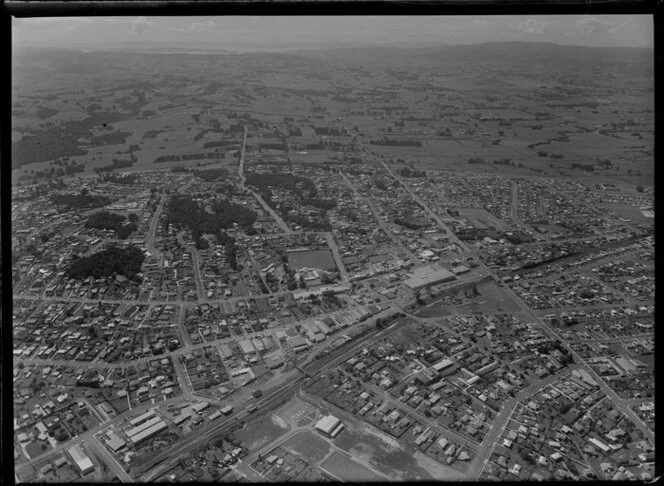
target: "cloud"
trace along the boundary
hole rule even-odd
[[[128,34],[130,35],[137,35],[141,34],[155,25],[154,21],[145,17],[139,17],[131,23],[130,31],[129,29]]]
[[[550,30],[558,22],[549,20],[533,19],[533,18],[521,21],[517,24],[515,28],[516,30],[527,34],[542,35]]]
[[[201,33],[210,33],[214,32],[218,30],[217,24],[210,20],[205,21],[196,21],[191,23],[187,28],[188,32]]]
[[[579,34],[588,35],[612,33],[616,32],[616,23],[609,20],[590,17],[580,19],[576,21],[576,29]]]

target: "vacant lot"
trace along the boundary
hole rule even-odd
[[[336,266],[332,254],[331,250],[324,249],[322,250],[316,250],[289,252],[288,255],[289,262],[294,268],[298,270],[305,267],[310,268],[318,268],[326,270],[335,270]]]
[[[331,448],[329,443],[315,432],[309,431],[303,431],[292,436],[280,444],[280,447],[290,450],[306,458],[310,462],[319,462],[328,454]]]
[[[480,283],[477,287],[479,295],[472,297],[466,297],[464,291],[452,297],[457,297],[464,300],[456,305],[451,305],[442,299],[420,310],[417,314],[422,317],[441,317],[456,313],[463,314],[490,312],[520,312],[520,307],[505,291],[492,281]],[[468,289],[471,296],[472,290]]]
[[[366,481],[385,481],[384,477],[380,476],[367,468],[356,462],[348,455],[340,452],[336,452],[321,465],[321,469],[331,474],[335,477],[343,481],[353,482]]]
[[[505,227],[504,223],[483,209],[475,208],[462,208],[458,210],[460,216],[467,219],[477,228],[484,228],[492,226],[499,230],[503,230]]]
[[[234,434],[236,438],[244,443],[249,450],[255,450],[276,439],[285,433],[289,428],[281,426],[285,425],[284,421],[274,420],[271,415],[261,417],[257,420],[249,423],[241,430]]]
[[[350,453],[353,457],[368,464],[374,469],[386,475],[392,480],[400,481],[421,480],[434,480],[457,478],[461,477],[460,473],[436,462],[419,453],[414,453],[403,448],[397,441],[390,437],[373,430],[366,425],[356,426],[352,423],[346,422],[347,428],[335,441],[336,445]]]

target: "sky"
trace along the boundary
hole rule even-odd
[[[603,15],[591,16],[567,15],[561,16],[339,16],[294,17],[238,16],[214,17],[101,17],[13,18],[13,42],[15,47],[38,46],[73,48],[136,48],[153,46],[221,49],[248,48],[316,48],[328,45],[335,47],[357,45],[447,45],[513,41],[538,42],[553,42],[561,44],[613,47],[653,47],[653,18],[648,15]]]

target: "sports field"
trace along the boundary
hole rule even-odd
[[[339,452],[334,452],[319,468],[331,474],[335,477],[343,481],[355,482],[364,481],[385,481],[384,477],[377,474],[353,460],[349,455]]]

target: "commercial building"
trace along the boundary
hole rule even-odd
[[[162,420],[158,418],[158,421],[150,426],[136,433],[130,437],[130,439],[134,445],[138,444],[143,441],[153,436],[159,432],[168,428],[167,424]]]
[[[154,417],[146,421],[135,427],[125,430],[125,433],[130,439],[136,435],[158,423],[161,421],[161,417]]]
[[[121,439],[118,435],[113,432],[107,434],[108,439],[107,439],[106,443],[110,449],[114,452],[116,452],[121,449],[126,445],[125,441]]]
[[[408,275],[408,279],[404,281],[404,284],[411,289],[414,290],[444,282],[448,282],[456,279],[455,274],[437,264],[431,264],[414,270]]]
[[[136,417],[128,422],[134,427],[156,416],[156,412],[154,410],[150,410],[137,417]]]
[[[317,422],[315,426],[316,430],[330,437],[335,437],[344,428],[343,424],[338,418],[331,415],[328,415]]]
[[[296,336],[289,338],[287,341],[289,346],[296,352],[302,351],[308,349],[308,346],[305,340],[300,336]]]
[[[454,266],[451,270],[455,275],[459,275],[464,274],[470,272],[470,268],[464,265],[460,265],[455,267]]]
[[[80,445],[76,445],[66,450],[82,474],[86,474],[94,469],[94,465],[90,459],[83,451]]]
[[[256,352],[256,350],[254,346],[251,341],[252,340],[243,340],[238,342],[239,345],[243,354],[252,354]]]
[[[194,412],[199,413],[204,410],[210,405],[208,401],[205,401],[197,403],[191,407]]]
[[[438,372],[443,370],[453,365],[453,361],[452,361],[448,358],[446,358],[433,365],[433,369]]]

